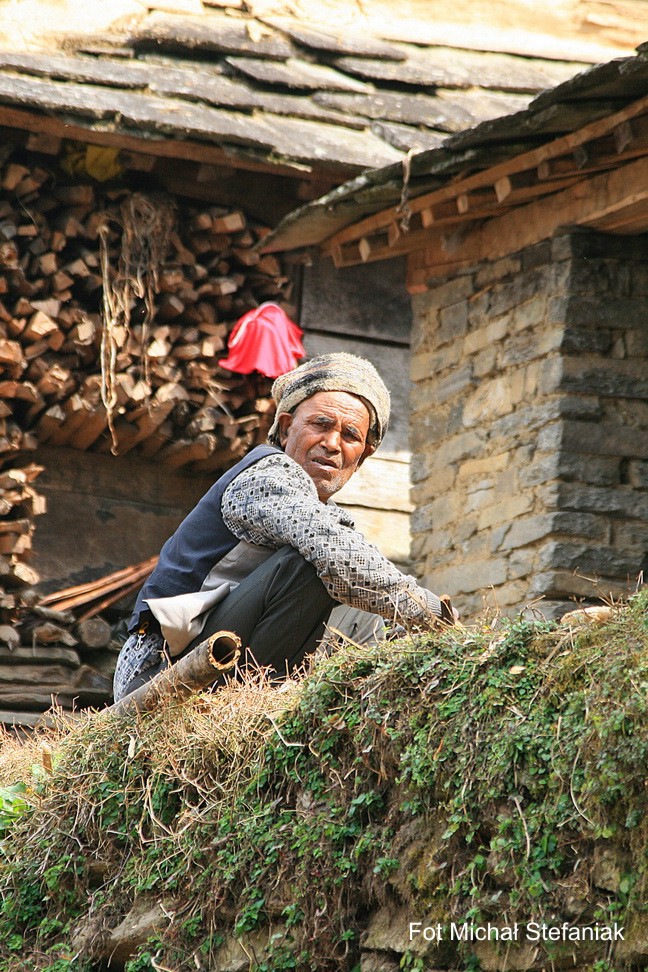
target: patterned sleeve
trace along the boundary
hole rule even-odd
[[[293,460],[285,455],[275,454],[261,460],[238,475],[224,492],[222,500],[223,521],[238,539],[278,549],[284,545],[293,546],[311,563],[335,600],[383,616],[386,620],[429,621],[441,615],[441,605],[437,596],[418,585],[414,578],[402,573],[356,530],[347,514],[334,504],[324,504],[319,501],[314,484],[306,472]]]

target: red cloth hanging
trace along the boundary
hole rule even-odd
[[[240,317],[233,329],[228,340],[228,357],[218,361],[219,365],[229,370],[242,374],[249,374],[256,371],[270,378],[275,378],[295,368],[299,359],[305,356],[305,351],[301,341],[303,331],[288,317],[280,306],[272,302],[267,302]]]

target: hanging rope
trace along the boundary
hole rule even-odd
[[[141,341],[141,364],[143,379],[148,384],[149,366],[147,351],[149,328],[155,316],[155,294],[159,288],[159,277],[175,222],[175,209],[171,201],[165,198],[148,197],[140,193],[132,193],[122,202],[119,221],[122,230],[121,247],[117,270],[113,271],[110,265],[109,240],[109,216],[99,227],[100,255],[103,285],[103,300],[101,357],[101,396],[106,411],[113,455],[119,454],[114,426],[114,413],[118,398],[118,388],[116,380],[116,364],[118,353],[125,345],[130,333],[131,313],[137,299],[142,301],[144,310]]]

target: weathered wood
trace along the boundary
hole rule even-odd
[[[92,617],[81,621],[74,626],[74,633],[83,648],[97,650],[105,648],[109,643],[111,639],[111,627],[103,618],[97,617]]]
[[[70,587],[45,596],[39,601],[40,606],[56,606],[58,610],[64,610],[91,602],[106,593],[125,586],[129,583],[143,580],[153,569],[157,561],[157,555],[139,563],[119,570],[98,580]]]
[[[154,710],[164,703],[179,702],[208,687],[225,674],[233,672],[241,654],[241,641],[237,635],[228,631],[218,631],[172,665],[129,695],[114,704],[103,713],[104,717],[122,717],[129,714]]]
[[[567,135],[468,177],[411,199],[408,204],[411,212],[419,212],[473,190],[496,184],[502,178],[536,169],[541,163],[564,156],[571,156],[577,147],[607,136],[618,126],[629,120],[643,116],[648,112],[648,97],[640,99],[623,109]],[[380,212],[359,221],[331,236],[326,245],[328,252],[387,227],[399,218],[398,206],[392,206]]]
[[[620,167],[614,171],[593,177],[588,181],[585,192],[576,186],[514,210],[508,214],[488,221],[467,234],[454,248],[452,254],[444,251],[442,239],[423,247],[420,266],[413,265],[408,275],[408,288],[422,286],[429,277],[431,268],[439,268],[450,262],[456,267],[475,263],[485,258],[494,259],[524,248],[550,236],[558,226],[571,224],[595,227],[605,225],[608,230],[618,222],[623,226],[624,212],[648,200],[648,157]]]
[[[17,666],[24,664],[52,664],[63,665],[73,669],[80,667],[81,661],[78,652],[73,649],[49,645],[45,647],[36,645],[32,647],[18,647],[12,648],[0,647],[0,663],[11,663]]]

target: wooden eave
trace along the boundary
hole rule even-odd
[[[397,255],[409,254],[408,288],[412,293],[425,289],[428,280],[484,259],[494,259],[550,236],[562,225],[581,225],[616,234],[634,234],[648,231],[648,95],[569,134],[483,170],[408,200],[405,185],[403,201],[334,233],[321,247],[341,267],[390,258]]]

